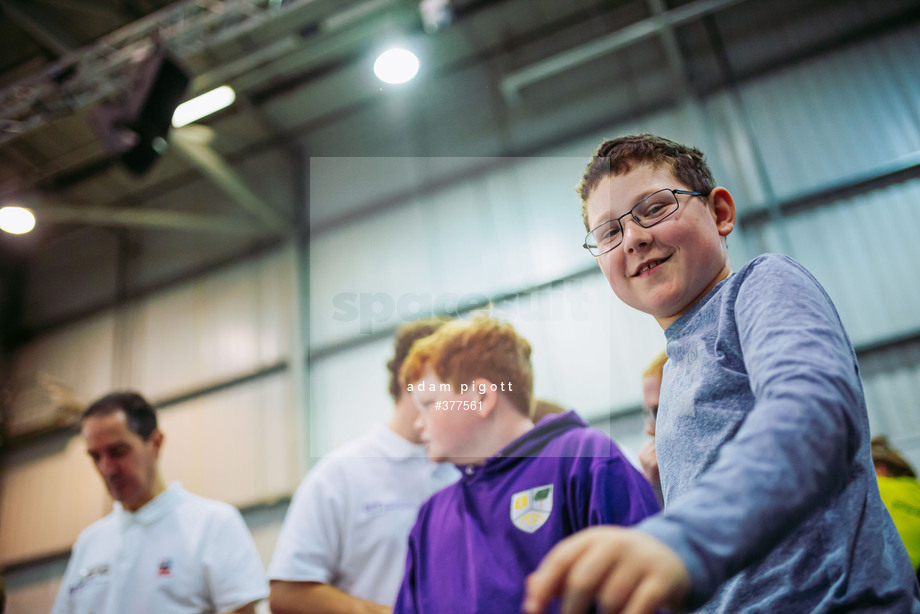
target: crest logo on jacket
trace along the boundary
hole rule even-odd
[[[553,484],[547,484],[516,493],[511,498],[510,519],[518,529],[531,534],[544,525],[551,514],[553,506]]]

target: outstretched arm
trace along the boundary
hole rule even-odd
[[[657,607],[702,604],[726,580],[766,554],[801,523],[817,501],[827,500],[842,490],[863,431],[869,430],[853,352],[830,300],[810,275],[790,260],[762,268],[752,267],[729,313],[728,325],[736,324],[742,364],[732,372],[746,378],[755,399],[752,407],[725,409],[745,414],[733,436],[720,446],[718,456],[668,510],[640,524],[634,532],[613,528],[593,529],[557,544],[528,582],[527,612],[542,612],[554,596],[562,596],[566,614],[579,612],[595,598],[608,607],[626,604],[626,612],[652,612]]]

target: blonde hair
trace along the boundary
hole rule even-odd
[[[439,380],[450,385],[452,390],[459,390],[460,384],[468,384],[477,378],[484,378],[495,384],[508,383],[510,390],[502,392],[523,415],[530,416],[532,405],[533,373],[530,359],[531,345],[518,334],[510,324],[484,315],[480,315],[468,320],[455,320],[444,325],[433,334],[415,343],[402,366],[400,380],[403,388],[421,379],[427,367],[431,368]]]
[[[663,368],[668,359],[666,352],[663,351],[646,367],[642,374],[643,378],[654,375],[658,377],[658,379],[662,379],[663,375]]]

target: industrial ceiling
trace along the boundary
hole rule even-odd
[[[899,0],[423,0],[0,0],[0,203],[30,206],[39,220],[36,230],[26,237],[0,236],[0,313],[3,317],[3,340],[9,348],[54,320],[30,321],[26,293],[42,270],[36,263],[50,244],[64,241],[72,248],[74,269],[97,266],[90,254],[99,231],[115,235],[131,252],[165,240],[179,261],[158,279],[124,285],[131,295],[297,235],[302,238],[388,205],[388,197],[455,178],[507,157],[549,155],[559,146],[623,120],[694,100],[838,47],[920,20],[920,1]],[[237,92],[236,103],[192,126],[171,130],[168,147],[146,173],[131,173],[107,147],[91,120],[98,105],[130,92],[140,58],[157,44],[169,51],[193,76],[186,97],[229,83]],[[335,159],[414,157],[461,160],[453,164],[433,164],[422,178],[381,172],[360,190],[344,181],[339,198],[310,199],[311,159]],[[398,87],[379,82],[371,69],[376,54],[396,42],[414,50],[423,65],[417,79]],[[221,250],[200,250],[193,247],[216,242]],[[54,290],[44,290],[44,300],[55,301]]]

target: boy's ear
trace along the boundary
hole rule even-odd
[[[735,204],[732,196],[728,190],[722,187],[716,187],[710,192],[709,199],[718,231],[720,236],[724,237],[731,233],[735,224],[736,215]]]
[[[474,381],[474,389],[479,398],[480,406],[478,410],[479,417],[484,418],[488,417],[494,409],[497,404],[498,396],[498,392],[491,390],[492,382],[484,378],[479,378]],[[479,392],[480,384],[484,387],[485,392]]]

